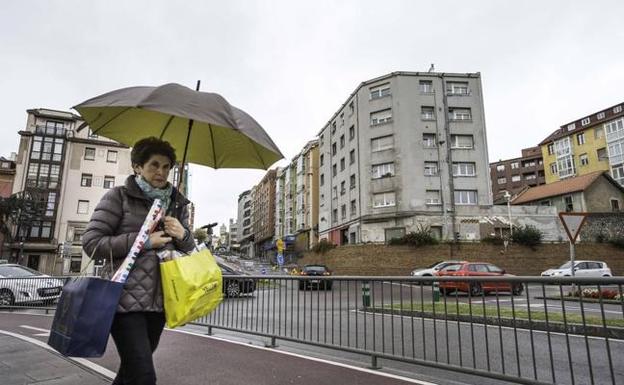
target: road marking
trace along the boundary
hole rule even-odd
[[[273,348],[269,348],[231,340],[224,338],[197,333],[189,331],[164,328],[167,331],[192,335],[200,337],[222,341],[247,347],[291,356],[303,359],[341,367],[353,370],[389,378],[395,379],[420,385],[440,385],[431,382],[409,378],[388,373],[380,372],[376,370],[364,368],[318,358],[285,351],[277,350]]]
[[[19,325],[19,327],[32,330],[43,332],[45,332],[49,333],[49,331],[50,330],[41,328],[35,327],[34,327],[27,325]]]
[[[510,330],[514,330],[513,327],[493,325],[485,325],[481,323],[472,323],[472,325],[480,326],[486,326],[492,328],[499,328]],[[390,314],[383,314],[374,312],[373,315],[392,317],[415,318],[420,319],[424,317],[414,317]],[[442,318],[443,319],[438,319],[424,318],[425,321],[430,322],[451,322],[455,325],[458,321],[452,321],[450,320],[446,321]],[[592,339],[603,341],[606,339],[602,337],[591,336],[587,336],[587,338]],[[613,338],[609,338],[609,342],[615,342],[624,343],[624,340],[617,339]],[[350,312],[356,312],[364,315],[372,313],[370,312],[364,312],[360,310],[350,310]],[[532,330],[518,327],[515,330],[523,332],[529,332]],[[550,335],[556,335],[565,336],[565,333],[555,332],[550,331]],[[572,334],[568,334],[569,337],[586,338],[582,335]],[[532,329],[533,333],[540,333],[547,334],[547,331],[538,330]],[[459,323],[466,325],[471,325],[469,322],[459,321]]]
[[[80,358],[63,356],[51,347],[45,343],[36,339],[15,333],[9,332],[4,330],[0,330],[0,334],[5,334],[28,342],[50,351],[65,358],[91,370],[98,373],[103,376],[111,380],[115,378],[116,374],[113,372],[84,358]],[[29,326],[27,325],[19,325],[22,327]],[[34,327],[26,327],[31,329]]]

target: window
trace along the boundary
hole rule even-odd
[[[337,222],[338,218],[338,211],[337,209],[333,209],[332,214],[332,222]]]
[[[575,128],[575,123],[570,123],[572,124],[568,124],[567,129],[569,131],[574,130]]]
[[[352,174],[350,177],[350,189],[352,189],[356,187],[356,178],[355,174]]]
[[[506,184],[507,182],[506,178],[504,177],[500,178],[497,178],[497,183],[500,184]]]
[[[346,181],[342,181],[340,184],[340,195],[344,195],[346,193],[345,182]]]
[[[386,193],[374,194],[373,199],[373,207],[377,208],[380,207],[386,207],[395,206],[395,192],[384,192]]]
[[[320,186],[323,186],[325,181],[324,180],[324,174],[320,174]]]
[[[320,139],[320,145],[323,146],[324,142],[324,134],[321,134]]]
[[[49,194],[48,192],[48,197],[46,207],[45,216],[49,217],[54,216],[55,205],[56,201],[56,193],[54,192],[50,192]]]
[[[341,123],[340,124],[341,127],[344,126],[344,113],[341,113],[340,116]]]
[[[352,115],[354,112],[354,103],[352,100],[349,104],[349,115]]]
[[[554,145],[552,142],[550,145],[549,143],[547,147],[548,153],[548,155],[552,155],[554,152]]]
[[[353,140],[355,137],[355,127],[353,126],[352,125],[349,129],[349,140]]]
[[[613,108],[613,113],[616,114],[622,112],[622,106],[620,105],[621,106],[617,106]]]
[[[532,180],[536,179],[537,176],[536,175],[532,173],[533,174],[523,174],[525,180]]]
[[[428,80],[423,80],[419,81],[419,88],[421,93],[433,93],[433,86],[432,81]]]
[[[512,162],[510,166],[511,166],[511,169],[518,169],[519,167],[519,162]]]
[[[550,170],[552,174],[558,174],[557,166],[556,162],[554,162],[550,164]]]
[[[603,112],[599,112],[601,113],[598,113],[596,117],[598,121],[599,120],[604,119],[605,117],[605,113]]]
[[[425,162],[424,165],[424,175],[427,176],[434,176],[438,174],[438,163],[436,162]]]
[[[476,167],[474,162],[454,162],[453,165],[453,176],[475,176],[476,174]]]
[[[331,145],[332,150],[331,151],[332,155],[336,155],[337,151],[337,146],[335,142]]]
[[[344,171],[345,167],[345,159],[344,157],[340,159],[340,171]]]
[[[596,139],[600,139],[604,137],[604,131],[603,127],[596,127],[594,131],[594,138]]]
[[[505,165],[497,165],[496,168],[498,172],[504,172],[505,170]]]
[[[624,119],[620,119],[608,123],[604,125],[607,137],[607,141],[611,141],[613,139],[624,136],[624,134],[619,134],[618,136],[618,132],[624,130]]]
[[[322,166],[324,165],[324,154],[322,154],[319,156],[320,166]]]
[[[89,201],[85,200],[79,200],[78,202],[77,213],[80,214],[88,214],[89,208]]]
[[[455,204],[462,205],[477,205],[477,191],[473,190],[454,190],[454,196]]]
[[[337,186],[333,186],[332,190],[333,192],[333,199],[337,199],[338,195],[338,191]]]
[[[570,212],[574,210],[573,200],[572,196],[568,196],[564,197],[565,210],[566,212]]]
[[[601,148],[597,150],[597,156],[599,161],[603,161],[608,160],[608,158],[606,148]]]
[[[422,106],[421,109],[421,119],[424,120],[433,120],[435,119],[434,114],[434,107],[426,106]]]
[[[405,228],[386,228],[385,230],[384,228],[385,236],[385,241],[388,242],[392,240],[393,239],[401,238],[405,236]]]
[[[579,145],[583,145],[585,142],[585,135],[584,133],[581,133],[577,134],[577,144]]]
[[[349,154],[350,162],[350,164],[354,164],[355,162],[355,150],[351,150]]]
[[[576,172],[575,169],[574,159],[571,155],[557,159],[557,167],[559,174],[559,178],[564,178],[574,176]]]
[[[331,127],[332,125],[331,133],[332,137],[335,133],[336,131],[336,122],[334,122],[336,121],[332,122]]]
[[[440,191],[438,190],[426,190],[425,193],[425,204],[428,205],[439,205],[441,204],[440,195]]]
[[[616,166],[613,166],[611,172],[613,179],[614,179],[619,183],[623,185],[624,185],[624,163]]]
[[[525,168],[531,167],[535,167],[537,163],[536,162],[535,160],[529,160],[531,161],[526,161],[522,163],[522,167]]]
[[[453,95],[467,95],[469,94],[468,89],[468,82],[447,82],[447,93]]]
[[[426,148],[433,148],[437,147],[436,140],[436,134],[430,133],[423,133],[423,147]]]
[[[473,135],[451,135],[451,148],[456,149],[471,149],[475,146],[474,145]]]
[[[95,158],[95,152],[96,154],[95,148],[87,147],[85,148],[85,152],[84,159],[87,160],[94,160]]]
[[[394,147],[394,139],[392,135],[381,137],[371,139],[371,146],[372,152],[380,151],[384,150],[391,149]]]
[[[517,182],[521,181],[521,176],[519,175],[512,175],[511,180],[513,182]]]
[[[469,108],[458,108],[453,107],[449,108],[449,120],[456,121],[467,121],[472,119],[471,113],[471,109]]]
[[[345,137],[346,136],[342,135],[340,137],[340,147],[341,149],[344,148],[345,144]]]
[[[370,125],[372,126],[379,125],[391,122],[392,120],[392,110],[390,109],[384,109],[384,110],[373,112],[370,115]]]
[[[50,174],[48,188],[52,189],[56,189],[58,186],[60,171],[60,166],[58,165],[50,165]]]
[[[92,181],[93,177],[92,174],[87,174],[83,173],[81,179],[81,186],[84,187],[91,187],[92,185]]]
[[[390,84],[386,83],[384,84],[373,87],[370,88],[370,99],[376,99],[391,95]]]
[[[395,171],[394,164],[395,163],[391,162],[390,163],[386,163],[374,165],[372,167],[372,178],[375,179],[386,177],[395,176]]]
[[[333,164],[332,169],[332,177],[336,177],[337,173],[337,165],[335,164]]]
[[[611,199],[610,201],[611,205],[611,210],[614,212],[618,212],[620,211],[620,207],[619,200],[615,199]]]
[[[582,119],[581,123],[583,127],[584,126],[585,126],[589,124],[591,120],[590,119],[589,117]]]
[[[346,219],[346,204],[343,204],[341,207],[341,218],[342,220]]]
[[[105,176],[104,178],[104,182],[103,187],[106,189],[110,189],[114,187],[115,185],[115,177],[113,176]]]
[[[351,200],[350,205],[350,210],[351,216],[352,216],[356,215],[356,211],[357,209],[356,204],[356,200]]]
[[[585,166],[589,164],[589,161],[588,156],[585,152],[585,154],[581,154],[579,157],[581,166]]]

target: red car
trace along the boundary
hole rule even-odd
[[[522,283],[498,282],[489,282],[485,281],[473,282],[462,282],[458,281],[452,282],[439,282],[440,292],[443,294],[448,294],[455,291],[468,292],[473,296],[479,295],[483,292],[485,294],[496,291],[503,292],[510,292],[514,295],[518,295],[522,294],[524,287]],[[437,276],[454,276],[487,277],[514,276],[507,273],[502,269],[490,263],[478,262],[462,262],[446,266],[446,267],[436,273]]]

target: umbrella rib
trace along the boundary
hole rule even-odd
[[[175,117],[173,114],[168,120],[165,125],[159,137],[159,138],[161,141],[165,133],[169,127],[172,121]]]
[[[257,143],[253,141],[249,137],[245,135],[245,136],[249,141],[250,142],[252,147],[256,153],[262,164],[264,169],[266,170],[267,168],[267,166],[264,160],[258,151],[255,145]]]
[[[213,160],[214,168],[217,169],[216,151],[215,146],[213,134],[213,129],[211,124],[209,122],[208,125],[210,133],[212,148],[213,156]]]
[[[92,132],[92,134],[97,134],[101,129],[107,125],[112,121],[117,118],[124,113],[132,108],[133,107],[127,107],[119,113],[117,114],[107,121],[102,125]]]

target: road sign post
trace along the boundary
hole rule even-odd
[[[588,213],[567,213],[562,212],[558,214],[561,221],[568,236],[570,244],[570,262],[571,276],[574,277],[575,275],[575,259],[576,255],[575,250],[575,244],[579,234],[580,230],[586,219]]]

